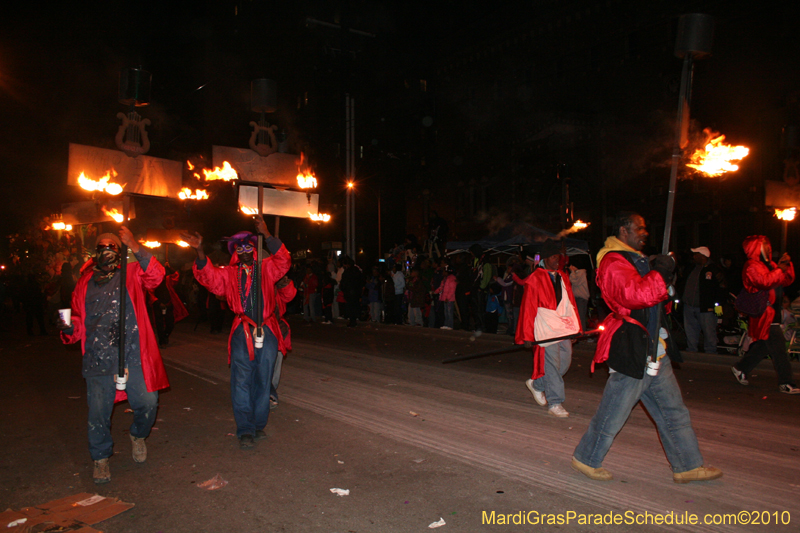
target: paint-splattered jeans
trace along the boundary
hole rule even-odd
[[[113,454],[113,440],[111,434],[111,420],[116,392],[113,376],[86,377],[89,413],[88,418],[88,434],[90,455],[94,461],[109,457]],[[158,404],[158,392],[147,392],[141,366],[129,367],[129,377],[126,389],[130,406],[134,411],[132,423],[130,427],[130,434],[139,438],[147,438],[156,420]]]

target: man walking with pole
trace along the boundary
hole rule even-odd
[[[655,256],[652,266],[642,252],[648,235],[644,219],[636,213],[622,213],[613,225],[613,233],[598,254],[597,283],[612,314],[606,319],[592,364],[608,362],[609,376],[598,409],[573,454],[572,468],[593,480],[610,481],[613,475],[601,465],[616,436],[629,418],[631,411],[640,400],[657,426],[663,448],[672,467],[674,483],[714,480],[723,475],[718,468],[704,467],[696,436],[671,365],[672,360],[681,361],[680,353],[670,335],[657,305],[668,298],[668,286],[673,280],[675,264],[670,255]],[[656,353],[656,360],[648,360],[651,353]]]
[[[231,391],[233,410],[237,428],[236,434],[242,449],[254,448],[256,440],[267,438],[264,429],[268,421],[270,404],[269,397],[273,371],[279,351],[286,352],[275,311],[276,306],[275,285],[288,271],[291,265],[291,257],[280,240],[271,236],[262,217],[258,215],[255,219],[257,231],[266,237],[266,245],[271,255],[262,259],[261,250],[257,250],[258,237],[247,231],[240,232],[228,239],[228,248],[232,256],[229,266],[217,267],[208,261],[202,247],[202,236],[197,233],[193,235],[183,234],[182,238],[197,251],[197,259],[193,267],[195,278],[213,294],[225,297],[235,315],[228,343],[231,374]]]
[[[98,236],[96,257],[84,265],[72,297],[70,323],[60,317],[58,325],[64,344],[81,342],[83,357],[83,374],[87,384],[89,449],[94,463],[93,479],[96,484],[108,483],[111,479],[108,461],[113,453],[113,441],[110,429],[114,403],[127,398],[133,411],[133,422],[130,427],[133,461],[143,463],[147,457],[145,441],[156,420],[158,404],[158,391],[169,386],[165,370],[147,311],[146,296],[148,290],[153,290],[162,282],[165,270],[146,248],[140,247],[127,227],[122,226],[118,237],[110,232]],[[126,283],[124,372],[128,376],[125,390],[117,390],[114,376],[120,372],[120,319],[121,265],[126,259],[121,252],[123,243],[130,248],[137,260],[126,268]]]

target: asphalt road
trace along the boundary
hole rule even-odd
[[[148,441],[148,462],[136,465],[130,458],[127,404],[120,404],[114,414],[115,456],[111,459],[112,483],[94,486],[86,442],[86,402],[78,349],[62,346],[56,336],[27,337],[17,316],[0,342],[4,372],[0,373],[0,507],[17,509],[80,492],[96,492],[136,504],[133,509],[96,526],[108,532],[257,531],[316,532],[427,532],[429,524],[445,519],[439,531],[798,531],[800,523],[800,397],[780,394],[769,362],[762,362],[747,388],[736,383],[729,370],[733,357],[689,353],[677,373],[707,464],[723,469],[723,479],[701,484],[675,485],[653,424],[642,408],[636,408],[603,464],[616,476],[613,482],[595,483],[569,469],[570,456],[597,406],[607,374],[605,368],[589,373],[593,344],[576,344],[572,367],[566,378],[568,419],[556,419],[535,403],[523,383],[530,373],[530,357],[525,351],[443,365],[443,359],[511,346],[509,337],[396,326],[345,328],[342,320],[330,326],[293,321],[294,350],[285,361],[279,408],[272,413],[265,440],[252,451],[238,450],[230,405],[225,335],[209,335],[207,324],[180,323],[164,354],[172,389],[162,394],[157,424]],[[579,517],[615,514],[624,522],[661,514],[678,520],[693,513],[701,521],[716,514],[739,515],[743,510],[749,520],[771,521],[770,525],[581,525]],[[569,525],[513,524],[521,516],[531,521],[546,513],[571,519]],[[219,474],[229,484],[208,492],[195,486]],[[331,488],[350,489],[348,497],[332,494]],[[500,525],[502,514],[512,525]]]

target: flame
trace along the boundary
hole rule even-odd
[[[329,214],[321,213],[314,214],[310,212],[308,212],[309,215],[311,220],[314,221],[322,222],[326,222],[330,221],[331,217]]]
[[[240,208],[241,212],[247,215],[258,215],[258,210],[254,208],[252,208],[245,206],[240,206]]]
[[[190,188],[184,187],[179,193],[178,195],[180,199],[184,200],[188,199],[197,200],[209,199],[209,196],[206,190],[197,189],[193,192]]]
[[[733,146],[722,143],[725,139],[725,135],[719,135],[714,138],[710,138],[714,135],[709,128],[704,130],[709,139],[704,149],[697,149],[690,158],[690,162],[687,166],[693,168],[710,177],[720,176],[727,172],[739,170],[739,166],[732,163],[734,161],[739,162],[749,154],[749,148],[742,146]]]
[[[158,241],[140,241],[144,246],[152,249],[157,248],[161,246],[161,243]]]
[[[116,221],[116,222],[121,223],[123,222],[123,216],[116,208],[109,210],[104,206],[102,208],[102,212]]]
[[[203,169],[202,171],[205,176],[206,181],[220,180],[229,181],[238,179],[238,173],[231,167],[230,162],[224,161],[222,167],[216,167],[212,170]]]
[[[195,166],[188,160],[187,161],[187,166],[189,171],[194,170]]]
[[[112,168],[111,170],[106,172],[104,176],[98,180],[93,180],[87,177],[82,171],[77,180],[80,187],[89,191],[104,191],[109,194],[114,195],[118,195],[123,191],[123,187],[116,183],[110,182],[110,180],[119,174]]]
[[[586,223],[580,220],[576,220],[571,228],[563,230],[556,235],[556,239],[560,239],[572,233],[579,231],[588,227],[591,223]]]
[[[179,246],[185,248],[190,246],[189,243],[186,242],[182,240],[179,240],[174,243],[178,245]]]
[[[784,209],[775,209],[775,215],[779,220],[790,221],[794,220],[797,211],[795,207]]]
[[[68,231],[72,231],[73,227],[73,226],[68,224],[65,226],[65,230]]]
[[[62,230],[66,229],[66,224],[62,221],[57,221],[59,222],[54,222],[52,225],[52,229],[57,230]]]
[[[313,174],[306,170],[303,174],[298,170],[297,180],[298,184],[301,189],[313,188],[317,188],[317,181]]]

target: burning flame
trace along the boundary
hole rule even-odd
[[[158,241],[141,241],[141,242],[144,246],[152,249],[157,248],[161,246],[161,243]]]
[[[114,195],[118,195],[123,191],[123,187],[116,183],[110,183],[111,178],[116,176],[119,174],[114,169],[107,171],[104,176],[98,180],[93,180],[87,177],[82,171],[77,180],[80,187],[88,191],[104,191],[109,194]]]
[[[65,230],[66,228],[66,224],[62,221],[57,221],[59,222],[54,222],[52,225],[52,229],[55,230]]]
[[[179,246],[185,248],[190,246],[189,243],[186,242],[182,240],[179,240],[174,243],[178,245]]]
[[[749,148],[742,146],[733,146],[722,143],[725,139],[725,135],[719,135],[714,138],[710,138],[714,135],[710,129],[704,129],[709,139],[704,149],[697,149],[690,158],[690,162],[687,166],[693,168],[710,177],[720,176],[727,172],[739,170],[739,166],[732,163],[734,161],[739,162],[749,154]]]
[[[310,219],[313,221],[323,222],[327,222],[330,221],[331,217],[329,214],[321,213],[314,214],[309,212]]]
[[[195,166],[188,160],[187,161],[187,166],[190,171],[193,170],[194,170]]]
[[[317,188],[317,181],[313,174],[312,174],[307,170],[303,173],[298,172],[297,179],[298,184],[299,188],[303,189],[312,188]]]
[[[183,200],[190,199],[195,200],[199,200],[208,199],[209,196],[206,190],[197,189],[193,192],[190,188],[184,187],[178,194],[179,198]]]
[[[220,180],[229,181],[238,179],[238,173],[231,167],[230,162],[224,161],[222,167],[216,167],[212,170],[203,169],[202,171],[205,176],[206,181]]]
[[[796,208],[794,207],[784,209],[775,209],[775,215],[779,220],[790,221],[794,220],[796,213]]]
[[[258,214],[258,210],[254,208],[252,208],[245,206],[240,206],[240,208],[241,212],[247,215],[256,215]]]
[[[109,210],[104,206],[102,208],[102,212],[116,221],[116,222],[121,223],[123,222],[123,216],[116,208]]]
[[[556,235],[556,239],[560,239],[569,234],[579,231],[588,227],[591,223],[586,223],[580,220],[576,220],[571,228],[563,230]]]
[[[73,227],[73,226],[68,224],[65,226],[65,230],[68,231],[72,231]]]

